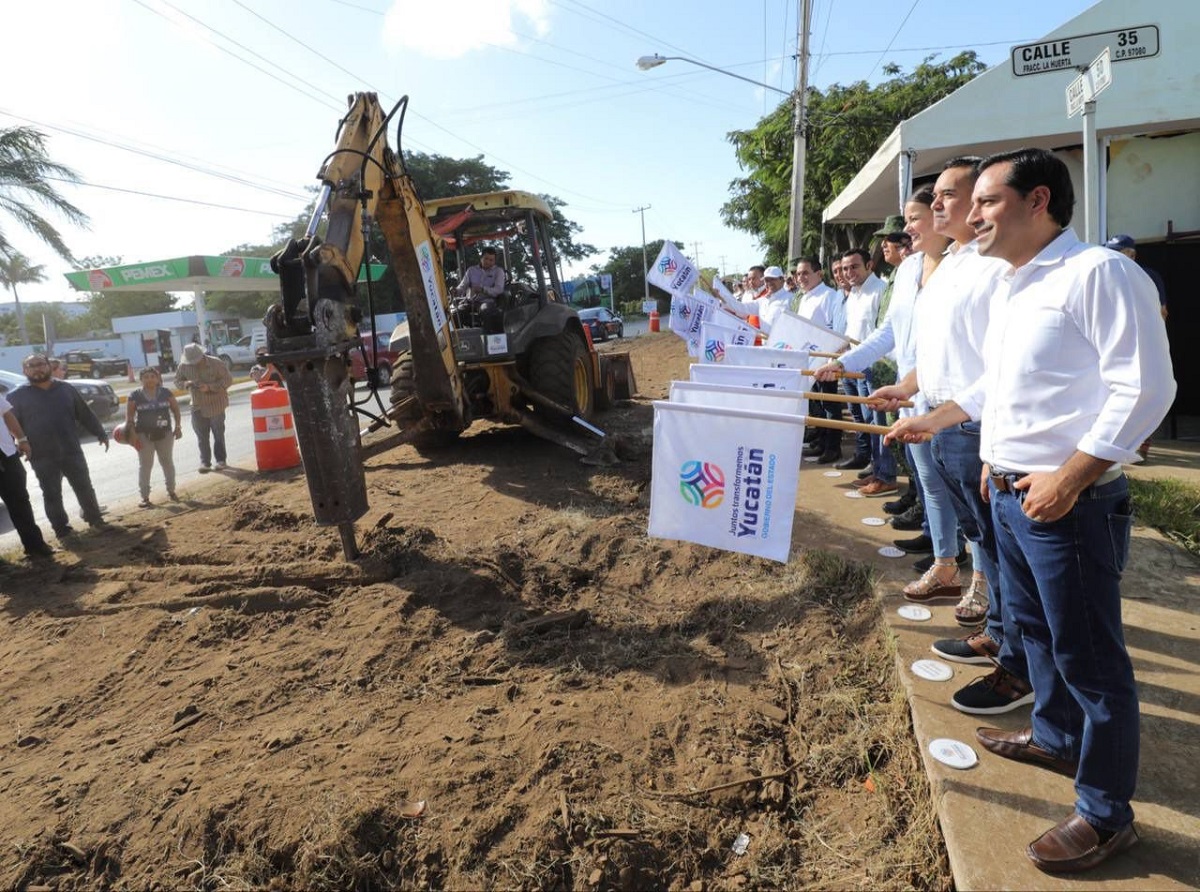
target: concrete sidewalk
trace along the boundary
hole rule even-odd
[[[950,707],[949,696],[965,683],[988,672],[985,667],[949,664],[955,673],[949,682],[932,682],[916,677],[910,668],[915,659],[934,658],[929,645],[938,638],[962,636],[949,605],[932,607],[932,621],[910,622],[897,615],[903,585],[916,578],[912,556],[896,559],[880,556],[878,548],[917,534],[863,524],[863,518],[885,518],[881,499],[847,499],[857,472],[847,471],[834,478],[828,466],[806,463],[802,469],[794,545],[831,549],[877,568],[886,617],[896,637],[898,669],[910,701],[915,733],[925,761],[957,889],[1185,889],[1200,886],[1200,724],[1200,561],[1155,531],[1137,526],[1123,585],[1125,629],[1141,696],[1142,748],[1138,790],[1134,805],[1141,844],[1093,871],[1072,877],[1047,875],[1035,869],[1024,853],[1027,844],[1073,811],[1073,782],[1056,774],[994,757],[975,742],[975,727],[989,725],[1015,730],[1029,723],[1029,708],[999,716],[967,716]],[[1132,477],[1176,476],[1200,485],[1200,443],[1156,442],[1150,465],[1129,470]],[[968,743],[980,758],[977,766],[957,771],[931,759],[928,742],[942,736]]]

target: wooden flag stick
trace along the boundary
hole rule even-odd
[[[834,373],[840,378],[861,379],[865,377],[864,373],[858,372],[853,372],[842,370],[840,370]],[[801,370],[802,374],[810,376],[815,375],[815,370],[809,369]]]
[[[873,434],[885,435],[890,432],[891,427],[880,425],[841,421],[811,416],[807,416],[805,422],[807,426]]]
[[[814,351],[809,351],[809,356],[812,357],[836,359],[842,354],[835,353]]]
[[[825,393],[804,391],[802,394],[806,399],[821,401],[830,401],[863,404],[869,405],[873,403],[880,402],[871,397],[867,397],[834,393]],[[910,408],[914,405],[911,401],[905,400],[897,403],[898,407]]]

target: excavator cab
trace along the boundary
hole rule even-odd
[[[462,363],[509,359],[524,354],[535,339],[561,330],[575,314],[560,299],[562,292],[548,229],[553,214],[543,199],[526,192],[513,190],[440,199],[424,202],[432,230],[444,239],[444,267],[452,264],[460,279],[485,245],[495,249],[506,277],[505,292],[496,298],[497,318],[487,319],[477,311],[477,305],[468,298],[451,298],[451,316],[455,323],[455,358]]]

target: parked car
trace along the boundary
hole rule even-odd
[[[119,407],[119,400],[112,386],[105,381],[92,379],[70,379],[65,382],[76,389],[100,421],[107,421],[115,415]],[[0,370],[0,394],[6,394],[17,387],[27,383],[26,376],[19,374]]]
[[[391,383],[392,374],[398,355],[408,349],[407,343],[393,345],[391,333],[378,333],[376,347],[372,350],[372,338],[369,332],[359,336],[362,349],[352,349],[349,354],[350,362],[350,377],[354,382],[366,381],[366,364],[364,354],[369,357],[379,370],[380,385],[387,385]]]
[[[612,336],[623,338],[623,322],[622,318],[612,313],[607,307],[595,307],[578,310],[578,315],[581,322],[590,329],[593,341],[605,341]]]
[[[63,357],[66,377],[99,379],[104,377],[128,374],[128,361],[123,358],[106,354],[100,349],[68,350]]]

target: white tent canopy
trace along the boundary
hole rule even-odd
[[[963,154],[984,155],[1026,146],[1059,149],[1081,145],[1080,118],[1067,118],[1065,88],[1079,73],[1072,67],[1018,77],[1010,60],[1005,60],[924,111],[898,125],[863,168],[822,213],[825,223],[876,222],[898,212],[910,178],[937,173],[946,160]],[[1096,101],[1097,136],[1101,139],[1198,130],[1200,126],[1200,5],[1196,0],[1103,0],[1045,36],[1043,43],[1073,37],[1077,47],[1103,46],[1102,34],[1151,25],[1158,27],[1158,55],[1113,62],[1113,83]],[[1177,184],[1195,190],[1196,184]]]

